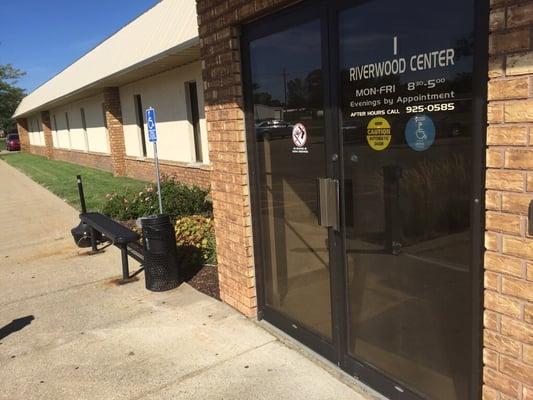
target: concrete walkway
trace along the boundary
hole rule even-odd
[[[287,347],[273,336],[229,307],[183,284],[178,289],[163,293],[152,293],[144,289],[144,276],[137,282],[118,287],[112,282],[121,272],[119,253],[114,247],[96,256],[78,255],[84,251],[75,247],[68,231],[77,223],[77,212],[61,200],[0,160],[0,399],[55,399],[132,399],[323,399],[362,400],[361,395],[297,352]],[[132,271],[138,266],[132,262]]]

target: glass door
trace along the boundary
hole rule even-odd
[[[449,0],[445,2],[429,2],[425,0],[405,0],[399,8],[397,0],[373,0],[341,11],[338,15],[344,179],[347,310],[347,351],[350,357],[394,382],[391,398],[408,398],[415,396],[437,400],[466,400],[470,398],[472,358],[472,291],[473,285],[471,221],[470,215],[473,202],[473,126],[474,2],[470,0]]]
[[[482,163],[485,92],[486,61],[479,57],[488,51],[476,42],[487,35],[483,26],[474,28],[476,18],[483,18],[482,3],[475,0],[450,0],[438,3],[419,0],[334,1],[310,0],[244,26],[242,45],[253,230],[260,316],[394,400],[420,399],[463,400],[478,398],[480,383],[475,379],[479,367],[480,297]]]
[[[327,141],[325,114],[325,73],[323,60],[322,21],[316,8],[279,16],[268,23],[255,25],[246,32],[246,44],[248,72],[248,130],[253,132],[254,162],[251,172],[255,177],[255,222],[259,232],[264,300],[263,314],[265,318],[330,358],[332,354],[332,313],[329,238],[329,229],[320,220],[319,180],[328,177],[328,166],[326,161]]]

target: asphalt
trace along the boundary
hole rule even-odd
[[[0,399],[55,399],[277,399],[360,400],[370,398],[349,386],[296,349],[226,305],[198,292],[186,284],[172,291],[156,293],[145,290],[142,272],[138,281],[125,285],[115,284],[121,270],[119,251],[109,247],[104,253],[90,256],[75,246],[69,231],[77,222],[77,211],[6,163],[0,160]],[[132,270],[139,266],[132,261]]]

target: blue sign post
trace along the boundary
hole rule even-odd
[[[149,141],[153,143],[157,143],[157,137],[155,109],[151,107],[146,110],[146,120],[148,129],[148,133]]]
[[[149,141],[153,143],[154,157],[155,164],[156,168],[156,175],[158,192],[159,208],[160,214],[164,213],[163,212],[161,195],[160,176],[159,162],[158,158],[157,147],[157,138],[156,117],[156,113],[154,108],[150,107],[146,111],[146,120],[147,124]]]

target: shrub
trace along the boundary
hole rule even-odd
[[[131,199],[133,196],[128,192],[120,194],[115,192],[106,195],[106,201],[103,207],[102,213],[118,220],[124,221],[137,218],[135,215],[136,214],[136,210],[132,208]]]
[[[205,264],[214,264],[216,261],[216,246],[213,223],[213,219],[200,215],[194,215],[179,218],[175,224],[176,241],[178,248],[178,252],[186,266]]]
[[[167,176],[163,176],[161,182],[161,189],[163,212],[169,215],[174,220],[187,215],[201,215],[210,216],[212,209],[211,203],[208,200],[209,191],[195,186],[188,186],[178,181],[173,177]],[[135,193],[131,192],[117,193],[112,193],[105,196],[107,200],[103,207],[102,212],[111,217],[123,221],[151,215],[158,214],[159,210],[157,190],[156,184],[152,183],[147,186],[140,192]]]

